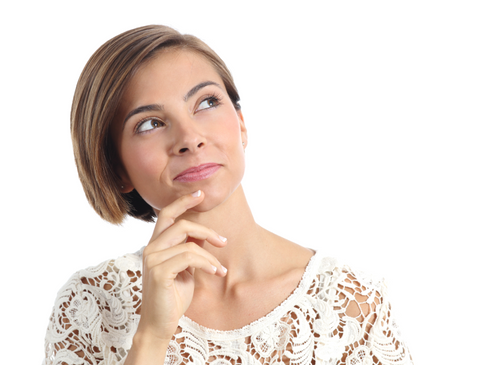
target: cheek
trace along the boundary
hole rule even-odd
[[[160,159],[160,154],[152,152],[152,150],[143,146],[138,146],[132,145],[124,150],[128,152],[122,154],[122,159],[130,179],[137,190],[141,188],[145,183],[148,184],[153,180],[158,180],[161,171],[161,167],[166,163]]]
[[[170,199],[169,195],[162,194],[158,194],[158,190],[166,187],[160,183],[168,161],[159,154],[144,148],[140,149],[130,148],[123,161],[131,182],[134,188],[151,207],[158,210],[173,202],[174,198]]]
[[[223,126],[223,130],[220,134],[226,137],[222,139],[223,143],[224,143],[223,148],[226,152],[227,157],[235,168],[234,170],[243,176],[243,172],[245,165],[245,158],[244,149],[242,145],[242,137],[239,123],[237,118],[230,118]]]
[[[216,132],[217,136],[221,135],[226,142],[227,142],[230,147],[237,147],[240,142],[241,145],[241,135],[240,126],[238,120],[235,115],[228,118],[223,119],[218,125]]]

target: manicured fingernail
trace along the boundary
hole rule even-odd
[[[217,267],[212,265],[211,265],[214,272],[215,274],[217,270]]]
[[[220,234],[219,237],[221,240],[221,241],[226,242],[227,240],[228,239],[222,236]]]
[[[222,267],[223,270],[226,274],[228,270],[223,266]]]
[[[201,194],[201,190],[199,190],[191,194],[193,197],[199,197]]]

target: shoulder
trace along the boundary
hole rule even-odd
[[[97,265],[80,270],[74,273],[67,281],[57,294],[57,298],[55,304],[55,309],[62,307],[62,303],[68,303],[68,306],[75,305],[80,305],[78,299],[88,302],[95,298],[96,304],[100,305],[104,301],[118,296],[120,290],[124,291],[128,287],[136,286],[141,275],[141,251],[133,254],[125,254],[115,259],[107,260]]]
[[[95,363],[94,359],[104,358],[110,350],[113,357],[119,348],[130,349],[134,329],[139,317],[138,311],[141,299],[141,267],[142,257],[140,251],[134,254],[127,254],[115,259],[105,261],[95,266],[80,270],[73,274],[59,291],[56,298],[45,339],[45,350],[47,359],[60,360],[68,364],[78,361],[85,361]],[[54,362],[45,362],[49,364]]]
[[[322,257],[317,253],[312,257],[310,265],[311,275],[317,276],[317,280],[330,288],[333,286],[339,288],[353,295],[358,292],[364,293],[365,294],[377,291],[382,294],[387,294],[387,286],[384,278],[365,271],[354,268],[346,264],[335,258],[327,257]]]
[[[123,274],[127,274],[130,272],[134,273],[141,270],[142,256],[143,249],[142,249],[134,253],[131,253],[123,255],[114,259],[107,260],[95,266],[92,266],[82,270],[77,271],[71,278],[90,277],[96,277],[109,274],[114,272],[121,275]]]
[[[334,258],[320,258],[317,253],[312,260],[316,260],[313,264],[312,273],[315,277],[317,293],[323,296],[322,293],[335,293],[334,297],[337,305],[340,305],[340,311],[345,315],[356,319],[362,322],[373,313],[378,305],[384,303],[388,295],[386,282],[383,278],[360,270],[354,269]]]
[[[94,300],[97,306],[114,297],[118,297],[121,293],[125,300],[125,292],[129,289],[135,291],[135,287],[139,287],[141,278],[142,250],[135,253],[123,255],[115,259],[107,260],[95,266],[90,267],[75,272],[58,292],[54,309],[59,310],[74,305],[82,305],[77,301],[81,298],[85,303]]]
[[[315,307],[319,314],[319,319],[314,321],[313,330],[321,337],[327,333],[339,333],[343,334],[339,341],[340,347],[349,350],[341,355],[347,363],[354,363],[361,360],[366,356],[372,359],[378,359],[380,364],[410,364],[411,358],[407,348],[403,342],[398,326],[395,321],[389,301],[386,282],[383,278],[355,269],[332,258],[314,258],[316,259],[313,283],[310,287],[310,295],[315,298]],[[320,349],[319,356],[326,356]]]

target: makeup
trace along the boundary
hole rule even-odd
[[[174,181],[181,182],[193,182],[202,180],[206,179],[215,173],[221,166],[221,165],[213,163],[203,164],[198,166],[187,169],[182,172],[174,178]]]

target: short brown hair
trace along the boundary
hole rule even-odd
[[[89,203],[102,218],[114,224],[121,224],[127,214],[136,218],[150,222],[154,220],[155,214],[153,210],[135,190],[127,194],[122,194],[119,189],[121,182],[116,170],[116,165],[120,163],[111,135],[110,129],[127,83],[138,68],[160,51],[169,48],[175,48],[193,51],[205,57],[216,70],[223,81],[228,95],[236,109],[240,109],[238,92],[228,68],[218,55],[202,41],[191,35],[184,35],[169,27],[158,25],[149,25],[127,31],[106,42],[92,55],[82,72],[78,81],[73,100],[71,114],[71,132],[75,159],[79,176]]]

